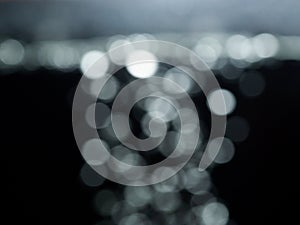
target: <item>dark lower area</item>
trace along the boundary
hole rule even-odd
[[[4,189],[1,193],[1,203],[4,216],[0,218],[2,224],[81,224],[93,224],[100,219],[93,209],[91,202],[96,189],[85,187],[80,181],[78,176],[83,160],[76,145],[72,130],[71,113],[72,97],[80,76],[78,71],[66,73],[42,69],[37,71],[24,71],[12,72],[0,75],[0,86],[1,162],[2,170],[1,185]],[[297,168],[299,131],[300,99],[300,62],[279,62],[275,67],[263,66],[256,69],[263,74],[266,81],[266,88],[263,94],[257,98],[251,99],[244,98],[238,93],[236,85],[220,80],[222,87],[228,87],[236,94],[238,105],[235,113],[244,117],[250,122],[250,134],[247,140],[237,145],[236,155],[230,163],[216,167],[212,173],[213,181],[220,197],[224,200],[229,209],[231,218],[238,224],[243,225],[290,224],[295,217],[297,203],[295,199],[296,189],[295,185],[299,177]],[[104,186],[115,189],[122,189],[122,186],[106,181]]]

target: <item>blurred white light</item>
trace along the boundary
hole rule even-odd
[[[194,49],[195,51],[200,57],[202,59],[206,62],[209,63],[215,62],[216,61],[218,57],[217,54],[213,48],[207,45],[203,44],[198,44]]]
[[[126,61],[127,57],[130,53],[134,51],[134,48],[129,41],[123,39],[119,39],[112,42],[109,47],[109,51],[108,53],[110,58],[112,62],[118,65],[124,65]],[[112,50],[116,48],[118,48],[118,50],[116,51]]]
[[[233,157],[235,152],[235,149],[234,145],[230,139],[226,138],[214,138],[207,146],[208,152],[210,157],[213,158],[215,163],[221,164],[229,162]],[[221,146],[219,145],[222,144],[220,149],[217,149],[217,146]]]
[[[150,225],[152,224],[148,217],[144,214],[139,213],[135,213],[133,214],[132,214],[123,218],[118,225]]]
[[[174,120],[172,122],[173,125],[175,130],[186,134],[188,133],[192,135],[193,132],[198,128],[199,124],[196,124],[195,121],[198,120],[198,116],[197,113],[192,110],[188,108],[182,108],[178,110],[177,118]],[[179,115],[181,115],[181,119],[180,117]]]
[[[137,212],[138,210],[138,208],[131,205],[126,201],[124,200],[117,202],[112,209],[112,213],[111,214],[113,221],[117,224],[125,217],[129,215],[131,215]]]
[[[140,165],[144,163],[144,159],[142,157],[138,152],[130,150],[122,145],[116,145],[118,146],[114,146],[111,150],[111,153],[114,157],[127,164],[132,165]],[[119,168],[116,168],[117,172]],[[113,167],[112,169],[114,170]]]
[[[126,60],[126,67],[129,73],[133,76],[137,78],[146,78],[150,77],[154,75],[158,68],[158,64],[157,59],[153,54],[147,51],[143,50],[137,50],[132,52],[128,55],[128,56]]]
[[[149,187],[145,186],[146,187],[126,187],[124,192],[125,200],[131,205],[135,207],[142,207],[146,205],[151,202],[152,196],[152,191]]]
[[[239,87],[242,93],[243,94],[248,97],[254,97],[260,95],[263,91],[265,87],[265,81],[262,76],[261,74],[254,72],[250,72],[248,73],[244,73],[241,77],[239,83]]]
[[[229,91],[224,89],[218,89],[220,90],[216,90],[209,94],[208,98],[207,99],[208,105],[211,111],[217,115],[227,115],[231,113],[235,108],[236,104],[236,100],[234,95]]]
[[[183,92],[188,92],[192,87],[192,81],[190,77],[181,70],[179,69],[181,68],[173,68],[169,70],[168,70],[165,75],[164,78],[169,79],[163,81],[164,91],[168,92],[172,94],[179,94]],[[183,89],[180,89],[173,86],[175,85],[170,85],[168,80],[170,80],[174,82],[179,86]]]
[[[250,61],[254,57],[254,53],[252,44],[250,40],[246,37],[242,35],[233,35],[227,40],[226,45],[227,52],[230,57],[237,60],[244,60],[246,59]]]
[[[164,121],[169,121],[173,120],[176,116],[176,111],[172,105],[167,101],[163,99],[159,98],[147,98],[145,101],[145,108],[148,112],[149,116],[153,118],[158,118]]]
[[[105,75],[109,67],[109,61],[103,52],[94,50],[86,53],[83,56],[80,63],[80,68],[83,74],[88,78],[92,79],[96,79],[101,77]]]
[[[105,101],[109,101],[113,99],[117,93],[120,85],[119,84],[118,80],[114,77],[111,77],[105,84],[100,93],[99,98],[100,99]],[[93,82],[91,85],[91,89],[95,92],[100,90],[96,90],[98,86],[99,85],[93,85]]]
[[[126,170],[123,170],[123,175],[122,173],[123,178],[124,178],[130,181],[136,181],[138,179],[143,177],[144,175],[143,171],[142,170],[138,171],[134,169],[132,167]],[[139,154],[135,154],[133,155],[137,155]]]
[[[88,186],[91,187],[96,187],[102,185],[105,180],[102,176],[101,176],[95,171],[87,164],[84,164],[82,168],[81,169],[80,173],[80,177],[83,183]]]
[[[211,202],[204,206],[204,208],[202,212],[202,219],[205,225],[226,225],[229,220],[229,213],[227,208],[226,207],[226,206],[221,203],[215,202]]]
[[[24,49],[21,43],[16,40],[10,39],[9,39],[0,44],[0,60],[4,63],[8,65],[16,65],[22,62],[24,55]]]
[[[179,139],[180,135],[178,132],[172,131],[168,131],[166,135],[162,142],[158,147],[158,149],[164,156],[168,157],[174,150],[175,149]]]
[[[121,141],[125,139],[129,134],[131,132],[127,127],[125,124],[126,123],[121,123],[123,124],[118,124],[118,130],[120,130],[120,132],[118,134],[117,138]],[[122,113],[117,113],[113,112],[114,117],[119,121],[127,121],[128,119],[129,123],[130,125],[132,121],[131,120],[129,117]]]
[[[169,192],[163,193],[159,192],[155,192],[153,203],[154,209],[158,211],[169,213],[176,211],[180,206],[181,202],[180,194],[176,192]]]
[[[182,154],[187,154],[186,151],[186,150],[190,150],[194,148],[194,146],[190,144],[194,140],[197,138],[199,138],[199,133],[197,132],[192,132],[195,131],[195,127],[198,125],[192,126],[194,125],[188,126],[184,125],[184,129],[183,132],[188,134],[185,138],[185,140],[183,140],[178,143],[178,147],[179,149],[177,153],[172,156],[173,157],[175,158],[180,156]],[[201,143],[201,139],[198,139],[198,141],[196,144],[196,148]],[[196,121],[195,119],[194,121]],[[200,134],[201,136],[201,133]]]
[[[49,53],[52,49],[53,48],[53,44],[51,43],[52,44],[45,42],[47,43],[43,43],[38,46],[38,48],[37,59],[40,64],[40,65],[45,66],[49,66],[51,61],[51,55]]]
[[[111,121],[110,117],[111,113],[111,111],[109,107],[103,103],[98,102],[98,103],[90,105],[87,109],[86,111],[85,118],[88,125],[94,128],[96,128],[98,129],[107,127],[110,123]]]
[[[202,206],[208,202],[211,202],[215,200],[215,198],[213,194],[209,192],[205,191],[201,191],[203,192],[199,192],[198,195],[193,195],[190,201],[191,205],[194,206]],[[199,216],[202,213],[198,213]],[[196,211],[198,211],[197,208]],[[194,212],[194,209],[193,210]]]
[[[199,194],[210,189],[211,185],[211,181],[210,176],[206,171],[199,172],[198,168],[191,168],[187,171],[185,179],[185,189],[189,191],[190,193],[195,194]]]
[[[223,50],[221,45],[218,40],[215,39],[210,37],[204,37],[206,38],[202,38],[195,47],[194,50],[198,56],[202,59],[207,63],[209,67],[213,67],[218,59],[221,55]]]
[[[102,129],[101,130],[101,136],[102,136],[104,140],[108,140],[110,143],[114,143],[118,142],[118,138],[116,137],[115,132],[112,126],[112,125],[111,121],[108,126]],[[110,119],[109,119],[110,121],[112,120]]]
[[[176,192],[180,190],[179,184],[180,180],[179,181],[179,177],[177,174],[173,176],[165,181],[162,182],[154,185],[154,189],[159,192],[165,193],[166,192]]]
[[[153,118],[146,116],[144,116],[142,120],[142,124],[143,126],[142,128],[144,133],[149,136],[152,137],[160,137],[164,136],[168,128],[166,122],[160,118]]]
[[[259,57],[264,58],[273,57],[278,52],[279,48],[279,43],[275,36],[265,33],[264,34],[260,34],[254,37],[253,40],[254,48],[256,53]]]
[[[163,220],[164,218],[164,220],[162,224],[167,225],[171,225],[178,224],[178,215],[177,217],[175,213],[171,213],[173,214],[164,214]]]
[[[69,68],[77,64],[78,62],[79,57],[77,52],[76,52],[74,48],[71,47],[64,44],[58,44],[60,45],[53,46],[51,49],[52,55],[51,53],[52,57],[51,61],[53,65],[51,65],[61,69]]]
[[[153,35],[146,33],[142,34],[133,34],[129,36],[130,41],[135,42],[149,40],[156,40],[156,39]],[[143,44],[143,48],[145,49],[149,49],[150,48],[146,48],[150,46],[148,43],[146,46],[146,42],[144,46]]]
[[[108,149],[108,145],[102,140],[100,141],[99,139],[95,138],[93,139],[91,139],[84,143],[82,150],[82,154],[84,158],[87,163],[94,166],[96,165],[100,165],[107,161],[108,157],[108,154],[104,154],[101,150],[101,141],[107,150]]]

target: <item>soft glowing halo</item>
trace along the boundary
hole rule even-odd
[[[227,208],[224,204],[217,202],[211,202],[204,206],[203,210],[202,211],[202,219],[205,225],[226,225],[229,219],[229,213]]]
[[[209,94],[208,99],[208,104],[211,111],[217,115],[227,115],[231,113],[235,108],[236,104],[236,100],[233,94],[229,91],[224,89],[219,89],[221,90],[216,90]],[[222,103],[225,101],[225,108]]]
[[[99,150],[97,146],[99,144],[100,140],[96,139],[90,139],[92,140],[88,140],[83,146],[83,154],[82,154],[87,163],[91,165],[99,165],[104,163],[108,158],[108,157]],[[103,143],[104,143],[102,139],[101,141]],[[108,146],[106,143],[104,144],[107,146]]]
[[[235,148],[234,145],[230,139],[226,138],[217,138],[208,143],[209,146],[208,147],[209,154],[211,158],[214,158],[214,162],[218,164],[223,164],[229,162],[233,157],[235,152]],[[216,147],[219,143],[218,142],[222,143],[222,146],[219,152],[216,152],[216,150],[215,145]]]
[[[158,66],[157,59],[153,54],[147,51],[143,50],[137,50],[132,52],[131,52],[126,60],[126,67],[129,73],[133,76],[137,78],[147,78],[153,76],[157,70]]]
[[[96,79],[101,77],[105,75],[105,74],[108,69],[109,65],[109,61],[104,53],[100,51],[93,50],[86,53],[83,56],[80,63],[80,68],[82,72],[87,78],[92,79]]]
[[[279,43],[275,36],[265,33],[255,36],[253,39],[254,49],[257,55],[262,58],[266,58],[275,56],[279,49]]]
[[[191,78],[187,75],[181,70],[177,68],[173,68],[169,70],[168,70],[165,75],[164,77],[167,79],[171,80],[179,85],[184,89],[180,91],[179,89],[171,88],[169,84],[169,82],[164,82],[164,86],[165,90],[166,91],[171,94],[179,94],[182,92],[188,92],[192,87],[192,82]]]
[[[22,62],[24,55],[24,48],[21,43],[16,40],[10,39],[9,39],[0,44],[0,61],[8,65],[16,65]]]

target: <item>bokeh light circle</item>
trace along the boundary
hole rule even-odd
[[[168,101],[176,110],[179,115],[181,123],[181,127],[185,127],[184,131],[179,130],[179,141],[173,152],[166,159],[154,164],[143,166],[138,166],[130,165],[119,160],[110,154],[109,147],[100,139],[96,128],[84,122],[88,107],[97,103],[98,97],[103,88],[112,75],[124,67],[122,65],[109,66],[109,55],[116,55],[119,50],[124,50],[124,46],[111,49],[109,53],[105,53],[92,65],[87,70],[85,76],[82,76],[74,96],[72,114],[74,135],[78,146],[82,154],[86,155],[82,147],[89,140],[93,140],[97,139],[97,150],[93,149],[96,146],[93,144],[91,153],[86,156],[92,155],[96,157],[90,165],[97,173],[112,181],[126,185],[135,186],[144,186],[158,183],[164,181],[173,176],[182,169],[192,156],[197,147],[200,134],[200,125],[197,111],[193,101],[187,92],[187,88],[181,87],[176,81],[163,77],[154,76],[160,63],[170,65],[176,68],[181,68],[201,89],[207,97],[212,90],[220,90],[219,85],[214,75],[205,63],[201,61],[195,53],[186,48],[170,42],[154,40],[131,42],[130,45],[134,50],[128,54],[128,59],[125,64],[128,72],[136,78],[142,78],[134,80],[121,89],[113,102],[111,112],[111,124],[114,131],[121,144],[131,149],[139,151],[148,151],[159,145],[162,141],[165,135],[151,135],[151,130],[157,129],[157,125],[163,129],[163,124],[164,120],[157,121],[155,117],[149,122],[150,136],[145,139],[139,139],[130,131],[123,136],[124,128],[129,128],[129,113],[135,103],[143,98],[151,96]],[[216,115],[211,112],[211,127],[209,140],[224,136],[226,124],[226,115]],[[204,170],[214,161],[205,149],[198,167],[200,170]],[[91,82],[91,79],[95,79],[96,89],[98,89],[98,95],[88,95],[80,87]],[[163,87],[167,81],[173,90],[178,88],[180,97],[173,98],[172,94],[168,93]],[[184,121],[189,121],[193,121],[193,132],[187,132],[189,126],[185,126]],[[225,96],[219,95],[221,107],[226,110]],[[139,87],[146,87],[138,94],[130,94],[137,91]],[[184,109],[189,109],[195,113],[183,113]],[[181,59],[192,59],[193,64],[187,64],[186,60]],[[149,88],[152,85],[161,91],[156,91]],[[100,156],[106,160],[100,160],[96,158]],[[205,79],[205,84],[203,84],[203,76]],[[90,112],[95,113],[96,109]],[[101,66],[100,74],[98,70]],[[188,116],[189,114],[190,118],[184,118]],[[217,148],[221,148],[221,144]]]

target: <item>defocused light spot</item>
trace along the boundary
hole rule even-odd
[[[115,195],[112,191],[108,190],[101,190],[96,194],[94,202],[95,204],[96,211],[102,216],[110,216],[112,212],[112,210],[114,206],[118,201],[117,197]]]
[[[169,70],[168,70],[165,75],[164,78],[169,79],[163,81],[164,91],[168,92],[172,94],[178,94],[184,92],[188,92],[192,87],[192,81],[190,77],[184,72],[178,68],[173,68]],[[181,89],[179,88],[174,87],[174,85],[170,85],[168,80],[170,80],[174,82],[179,86],[181,87]]]
[[[226,225],[229,219],[229,214],[228,210],[224,204],[216,202],[211,202],[204,206],[204,208],[202,212],[202,219],[205,225]]]
[[[94,104],[89,106],[86,111],[85,117],[86,121],[91,127],[96,128],[98,129],[107,127],[111,121],[110,119],[111,111],[109,107],[103,103],[99,103],[101,102]]]
[[[179,191],[179,177],[177,174],[173,176],[165,181],[162,182],[154,185],[154,188],[156,191],[164,193],[165,192],[175,192]]]
[[[136,225],[134,224],[143,225],[149,225],[153,224],[151,222],[145,214],[137,213],[135,213],[133,214],[123,218],[118,225]]]
[[[53,49],[53,61],[55,67],[63,69],[65,68],[69,68],[77,64],[79,60],[79,56],[75,49],[69,46],[62,44]]]
[[[241,91],[245,96],[250,97],[254,97],[260,95],[263,91],[265,87],[265,81],[261,75],[261,74],[254,72],[248,72],[250,73],[245,73],[241,76],[239,84],[239,87]]]
[[[266,33],[255,36],[253,39],[254,48],[256,53],[259,57],[264,58],[272,57],[276,55],[279,49],[279,43],[275,36]]]
[[[117,138],[121,141],[123,140],[129,135],[130,131],[125,124],[126,123],[119,123],[118,126],[118,130],[122,131],[118,133],[118,137]],[[117,113],[113,112],[114,117],[119,121],[126,121],[128,120],[130,125],[132,123],[130,118],[124,114],[120,113]]]
[[[198,116],[197,113],[192,110],[188,108],[182,108],[178,110],[178,117],[173,121],[172,122],[174,126],[175,130],[179,131],[182,133],[193,133],[198,128],[199,124],[196,124],[195,121],[198,120]],[[181,116],[181,117],[179,116],[180,114]]]
[[[80,65],[81,70],[84,75],[88,78],[92,79],[96,79],[101,77],[105,75],[109,67],[109,61],[103,52],[94,50],[95,51],[90,51],[84,54],[81,60]]]
[[[202,44],[198,44],[195,48],[195,50],[199,57],[204,60],[204,61],[208,63],[212,63],[216,61],[218,56],[217,55],[215,51],[212,47]]]
[[[186,176],[185,187],[190,193],[194,194],[198,194],[204,191],[206,191],[211,187],[211,183],[210,176],[206,171],[198,172],[200,171],[196,168],[192,168],[187,171]]]
[[[168,128],[167,127],[167,123],[166,125],[165,121],[160,118],[151,118],[151,119],[148,124],[148,128],[147,131],[149,130],[150,131],[148,134],[149,136],[154,137],[160,137],[164,136]]]
[[[113,41],[109,47],[109,56],[112,62],[118,65],[124,65],[126,61],[127,57],[130,53],[134,51],[134,49],[130,42],[126,40],[122,39],[117,40]],[[116,48],[118,48],[118,50],[116,51],[112,50]]]
[[[54,42],[45,42],[41,44],[40,43],[38,54],[38,60],[40,64],[44,66],[61,70],[68,69],[74,67],[79,63],[79,54],[76,49],[77,48],[73,46],[69,43],[61,42],[56,43]]]
[[[224,89],[218,89],[220,90],[216,90],[209,94],[208,99],[207,98],[208,105],[211,111],[217,115],[227,115],[231,113],[235,108],[236,104],[236,100],[234,95],[229,91]]]
[[[145,33],[141,34],[137,33],[139,34],[133,34],[129,36],[130,41],[135,42],[141,41],[152,40],[156,40],[155,36],[151,35],[153,34]],[[144,43],[143,44],[143,49],[147,49],[145,50],[151,49],[150,44],[146,42]]]
[[[96,187],[101,185],[106,180],[95,171],[87,164],[84,164],[82,168],[81,167],[80,176],[81,179],[84,184],[90,187]]]
[[[230,57],[234,59],[239,60],[251,59],[252,56],[253,58],[253,47],[251,41],[246,37],[242,35],[233,35],[227,40],[226,45],[227,52]]]
[[[194,50],[198,56],[208,64],[208,66],[212,68],[215,64],[222,53],[222,47],[218,40],[215,39],[210,37],[205,37],[207,38],[202,38],[198,43],[194,49]]]
[[[196,129],[194,128],[198,126],[196,124],[194,125],[184,125],[183,128],[184,128],[182,132],[187,133],[189,134],[187,136],[186,134],[185,140],[180,141],[178,144],[178,151],[175,155],[171,156],[175,158],[178,157],[182,154],[182,155],[186,154],[186,150],[189,150],[194,149],[195,146],[191,145],[191,141],[192,143],[194,139],[195,140],[200,137],[198,132],[194,132],[192,131]],[[198,139],[198,143],[197,141],[196,146],[199,145],[201,140],[199,139]],[[196,121],[195,119],[194,121]],[[201,136],[201,133],[200,134]]]
[[[241,74],[243,70],[238,68],[237,68],[231,64],[227,64],[226,66],[222,68],[221,73],[221,75],[225,78],[229,80],[234,80],[240,77]]]
[[[145,101],[145,108],[148,112],[149,116],[153,118],[158,118],[164,121],[170,121],[174,119],[176,115],[176,111],[172,105],[167,101],[163,99],[159,98],[147,98]]]
[[[103,153],[101,150],[101,142],[108,150],[108,145],[102,140],[100,141],[99,139],[93,138],[95,139],[91,139],[84,143],[82,150],[82,154],[84,158],[87,163],[94,166],[103,164],[108,159],[108,155]]]
[[[229,162],[233,157],[235,152],[235,148],[234,145],[230,139],[226,138],[214,138],[207,146],[208,152],[210,157],[213,158],[215,163],[221,164]],[[220,149],[217,149],[217,146],[221,146],[219,145],[222,144]],[[220,150],[219,151],[219,152],[216,151]]]
[[[101,135],[103,138],[103,139],[107,140],[111,143],[115,143],[118,142],[118,138],[116,137],[115,132],[112,126],[112,123],[109,123],[105,128],[101,128]]]
[[[171,214],[164,214],[164,220],[162,224],[166,225],[170,225],[179,224],[178,221],[178,215],[176,216],[177,215],[173,213]]]
[[[152,198],[152,191],[149,187],[145,186],[146,187],[126,187],[124,192],[125,200],[131,205],[135,207],[142,207],[150,203]]]
[[[41,43],[38,47],[38,49],[37,58],[40,65],[44,66],[49,67],[50,64],[51,66],[52,55],[50,54],[54,46],[54,44],[53,43],[49,43],[45,42],[46,43]]]
[[[168,157],[175,149],[180,136],[181,135],[177,132],[173,131],[168,131],[166,135],[162,142],[158,147],[158,149],[164,156]]]
[[[118,146],[114,146],[111,150],[111,154],[115,157],[121,161],[130,165],[140,165],[144,163],[144,161],[142,157],[138,152],[134,151],[131,150],[127,148],[122,145],[116,145]]]
[[[175,192],[165,192],[167,193],[156,192],[153,200],[154,209],[158,211],[171,213],[178,209],[180,207],[181,201],[180,194]]]
[[[131,215],[137,212],[139,208],[133,206],[128,203],[127,201],[123,200],[118,202],[117,202],[112,209],[112,213],[111,213],[113,221],[118,224],[121,220],[122,219],[127,216]]]
[[[193,195],[190,202],[192,206],[201,206],[207,203],[208,202],[212,202],[214,199],[215,198],[213,194],[209,192],[205,191],[201,191],[203,192],[199,192],[197,195]],[[200,212],[199,214],[201,214]]]
[[[118,80],[114,77],[111,77],[105,84],[100,93],[99,98],[100,99],[102,100],[109,101],[113,99],[117,93],[120,85],[119,84]],[[93,82],[91,85],[91,89],[93,89],[93,91],[96,91],[96,86],[97,85],[93,86]]]
[[[147,78],[153,76],[157,70],[158,66],[157,59],[153,54],[147,51],[143,50],[138,50],[131,52],[128,56],[126,60],[126,67],[129,73],[133,76],[137,78]]]
[[[24,55],[24,49],[21,43],[15,40],[11,39],[9,39],[0,44],[0,60],[4,63],[8,65],[16,65],[22,62]]]
[[[123,174],[123,177],[130,181],[136,180],[143,177],[145,174],[141,171],[143,170],[139,171],[135,170],[131,168],[130,168],[126,170],[124,170],[122,176]]]
[[[230,138],[232,140],[236,142],[241,142],[245,140],[248,137],[250,128],[248,122],[243,118],[236,116],[235,117],[229,118],[227,123],[226,136]]]

